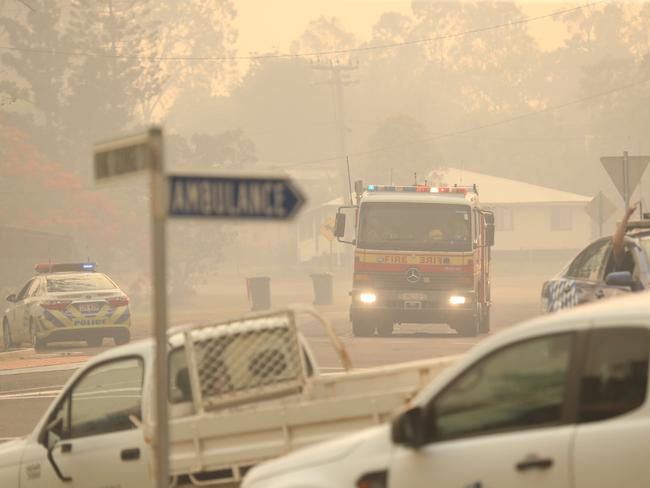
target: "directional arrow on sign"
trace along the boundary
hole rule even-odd
[[[230,177],[216,176],[168,175],[169,189],[168,216],[181,217],[234,219],[290,220],[305,203],[305,197],[289,178],[277,177]]]

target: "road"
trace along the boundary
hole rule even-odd
[[[0,354],[0,440],[21,436],[30,432],[58,391],[74,371],[87,357],[110,347],[107,343],[103,348],[90,349],[73,345],[49,349],[46,354],[37,355],[31,350],[22,351]],[[406,325],[397,327],[393,336],[389,338],[357,338],[352,336],[345,306],[340,304],[321,310],[340,336],[352,359],[355,368],[363,368],[405,361],[463,353],[486,336],[474,338],[461,338],[444,325],[427,326]],[[492,316],[492,334],[537,313],[539,305],[534,291],[524,295],[512,293],[509,288],[504,286],[494,291],[494,304]],[[302,330],[325,373],[340,371],[340,364],[323,330],[313,322],[303,324]],[[184,322],[190,320],[199,321],[214,318],[210,315],[197,313],[177,321]],[[29,357],[45,366],[35,368]],[[148,327],[140,325],[141,335],[146,335]],[[6,363],[19,356],[12,364]],[[24,369],[25,363],[32,367]]]

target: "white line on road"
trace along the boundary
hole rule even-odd
[[[55,398],[61,389],[55,390],[47,390],[32,392],[23,393],[1,394],[0,397],[0,401],[5,400],[28,399],[33,398],[37,398],[41,399],[46,398]]]
[[[78,368],[84,364],[84,362],[80,362],[76,363],[72,363],[39,367],[23,368],[4,370],[0,370],[0,376],[16,375],[21,374],[36,373],[40,373],[58,371],[69,370]]]
[[[17,389],[6,390],[0,391],[0,395],[31,392],[42,390],[51,389],[55,388],[58,389],[62,388],[65,385],[46,385],[48,386],[43,386],[27,388]]]

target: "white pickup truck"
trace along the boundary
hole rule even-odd
[[[212,486],[227,488],[238,486],[246,472],[256,464],[298,448],[385,421],[395,409],[402,407],[439,372],[456,359],[445,358],[325,375],[320,374],[316,362],[296,324],[300,312],[289,310],[271,314],[252,316],[226,323],[187,326],[170,330],[169,337],[170,486]],[[74,488],[139,488],[153,485],[152,447],[155,443],[155,420],[153,416],[154,344],[150,339],[109,350],[95,357],[73,375],[31,433],[23,439],[0,444],[0,488]],[[312,311],[302,311],[317,318],[324,327],[346,371],[351,367],[346,351],[327,322]]]

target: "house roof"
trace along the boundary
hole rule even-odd
[[[516,180],[453,168],[448,168],[442,172],[441,183],[449,185],[468,185],[477,184],[480,200],[485,204],[544,203],[566,203],[585,204],[593,199],[588,196],[559,190]]]

